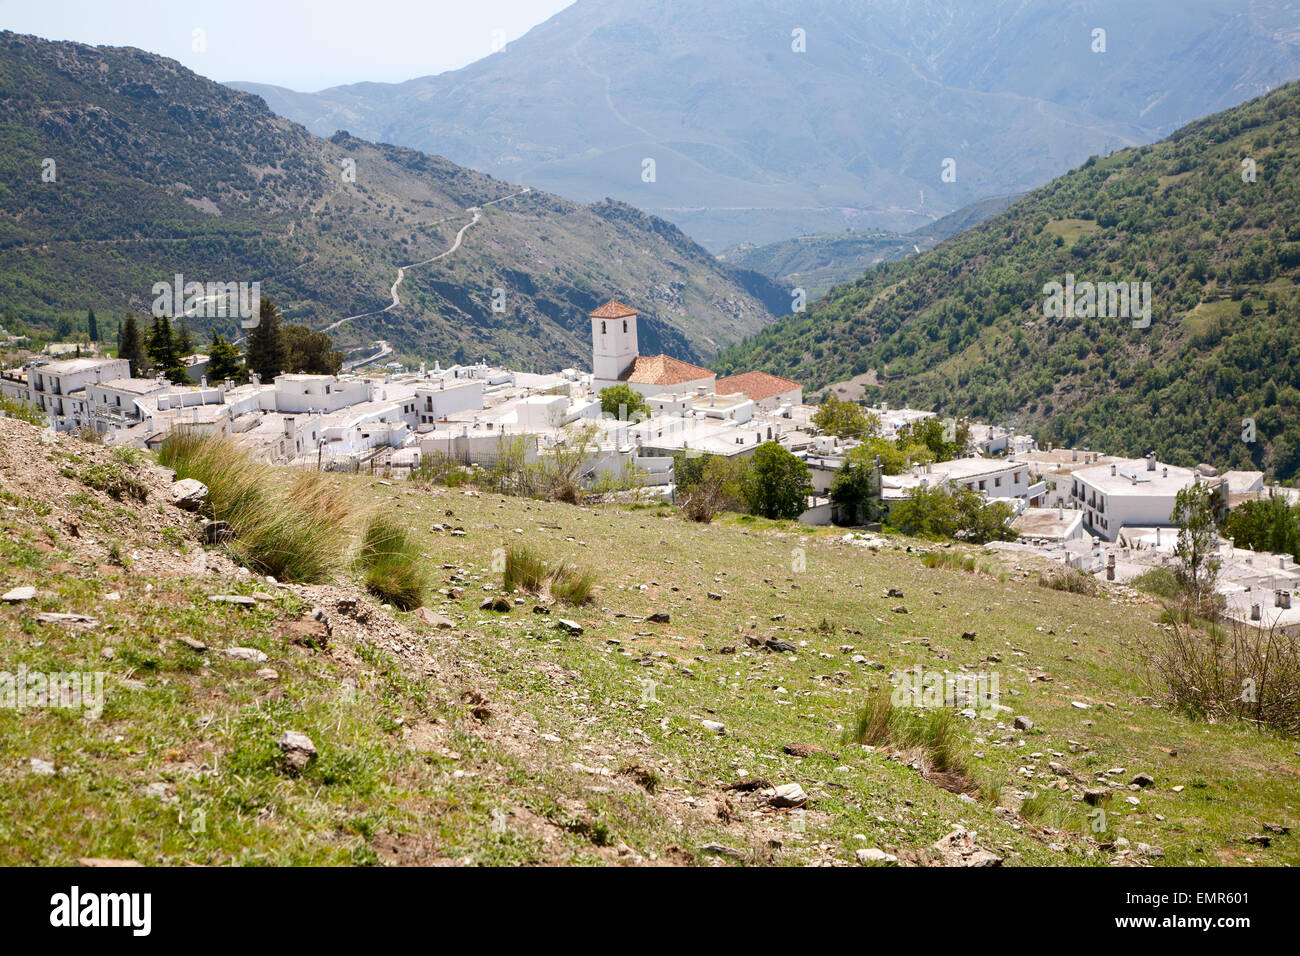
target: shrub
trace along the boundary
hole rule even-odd
[[[813,493],[810,471],[806,463],[775,442],[769,441],[759,446],[753,455],[742,484],[744,498],[752,514],[771,519],[796,519],[806,510],[808,497]]]
[[[1147,593],[1166,599],[1173,599],[1178,597],[1180,593],[1180,587],[1175,574],[1171,569],[1162,567],[1155,567],[1133,578],[1130,582],[1133,586]]]
[[[980,493],[961,487],[949,489],[944,487],[928,488],[917,487],[909,491],[907,498],[894,505],[889,516],[890,523],[905,534],[935,539],[955,539],[977,544],[998,540],[1013,540],[1019,535],[1009,526],[1013,515],[1010,505],[1002,501],[989,501]]]
[[[45,413],[36,406],[0,395],[0,417],[10,417],[27,423],[36,427],[43,428],[49,425],[49,421]]]
[[[114,462],[92,465],[78,476],[79,480],[89,487],[105,492],[115,499],[130,498],[140,502],[148,501],[148,488],[125,469],[121,464]]]
[[[1199,627],[1186,615],[1170,615],[1166,622],[1170,625],[1148,648],[1153,672],[1159,677],[1163,694],[1174,708],[1190,717],[1215,722],[1235,718],[1291,736],[1300,736],[1300,638],[1272,630],[1262,631],[1236,623],[1228,630],[1217,626]]]
[[[674,474],[683,512],[692,520],[707,524],[722,511],[736,508],[741,501],[747,464],[743,461],[712,455],[691,458],[683,454],[675,457]]]

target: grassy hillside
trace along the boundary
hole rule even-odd
[[[132,49],[55,43],[5,32],[0,38],[0,316],[45,328],[60,314],[84,315],[93,306],[103,330],[112,330],[125,310],[149,311],[153,284],[181,272],[189,281],[260,282],[262,293],[280,304],[289,320],[316,328],[388,306],[398,267],[411,264],[399,289],[400,307],[343,325],[331,334],[344,344],[385,338],[401,353],[432,358],[490,359],[544,369],[590,360],[588,311],[616,293],[644,311],[644,345],[699,360],[757,328],[790,303],[788,294],[766,278],[719,263],[670,224],[613,201],[584,205],[503,182],[413,150],[372,144],[341,133],[326,141],[271,113],[260,99],[203,79],[170,60]]]
[[[1294,743],[1232,724],[1195,723],[1166,709],[1141,660],[1162,632],[1159,607],[1123,588],[1097,599],[1037,587],[1034,570],[981,553],[978,574],[929,567],[900,539],[876,552],[843,542],[839,532],[752,520],[696,525],[659,508],[577,507],[370,479],[342,479],[371,509],[399,516],[421,541],[438,618],[380,607],[348,572],[318,586],[270,582],[239,570],[224,550],[201,545],[193,517],[166,504],[167,479],[146,461],[131,462],[67,436],[46,442],[32,427],[0,419],[0,583],[36,587],[34,601],[0,605],[0,657],[7,671],[106,671],[104,709],[95,721],[55,708],[0,709],[0,862],[60,864],[105,857],[151,864],[527,863],[857,865],[856,850],[877,847],[906,863],[935,862],[929,846],[960,825],[1009,865],[1300,864],[1300,841],[1292,834],[1254,842],[1265,824],[1293,826],[1300,773]],[[964,775],[936,773],[923,750],[846,744],[841,732],[890,673],[920,665],[924,670],[998,674],[1005,713],[954,719],[950,742],[969,764]],[[502,594],[494,553],[518,543],[598,575],[594,604],[536,614],[537,598]],[[146,490],[145,504],[118,501],[87,482],[117,466]],[[319,753],[299,772],[286,766],[274,741],[287,730],[307,734]],[[799,785],[809,798],[802,810],[773,807],[760,781]],[[1105,831],[1093,832],[1084,793],[1108,789]],[[501,596],[514,605],[507,614],[479,610],[484,599]],[[85,615],[91,622],[41,621],[49,613]],[[209,600],[226,594],[251,599],[249,606]],[[330,619],[323,639],[313,609]]]
[[[1240,107],[1191,124],[1159,144],[1095,159],[1024,198],[1005,213],[920,256],[876,268],[854,283],[838,287],[802,314],[786,318],[718,358],[719,371],[762,367],[818,388],[875,369],[885,381],[878,397],[1033,427],[1041,439],[1134,455],[1154,450],[1167,461],[1262,469],[1286,481],[1300,474],[1300,139],[1300,85],[1292,84]],[[1120,318],[1046,318],[1044,284],[1065,281],[1070,273],[1080,282],[1152,282],[1152,315],[1149,329]],[[1243,419],[1254,419],[1257,441],[1243,442]],[[1254,161],[1254,181],[1244,181],[1246,159]]]

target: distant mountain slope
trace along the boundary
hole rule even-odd
[[[1027,196],[1006,212],[926,253],[876,269],[718,357],[719,372],[759,367],[818,387],[877,369],[885,378],[878,397],[1038,427],[1040,438],[1126,454],[1156,453],[1176,463],[1203,462],[1269,471],[1286,480],[1300,473],[1300,101],[1300,83],[1186,127],[1164,142],[1094,160]],[[1047,317],[1046,283],[1065,283],[1070,274],[1079,282],[1150,282],[1153,304],[1149,328],[1123,318]]]
[[[189,281],[260,281],[263,294],[281,303],[290,319],[318,328],[390,305],[398,267],[406,265],[396,308],[341,324],[330,333],[345,343],[384,338],[401,354],[497,360],[546,369],[590,360],[588,311],[615,293],[643,311],[643,345],[699,362],[789,308],[789,292],[761,276],[720,263],[669,223],[612,200],[586,205],[509,184],[413,150],[372,144],[341,133],[326,141],[273,114],[260,100],[197,76],[175,62],[133,49],[83,46],[3,33],[0,44],[0,307],[24,319],[93,306],[101,317],[149,311],[153,285],[181,272]],[[55,181],[41,179],[48,158]]]
[[[763,246],[741,246],[730,249],[718,257],[725,262],[761,273],[791,288],[803,288],[810,299],[822,295],[835,285],[858,278],[872,266],[896,260],[932,248],[940,242],[1003,211],[1021,196],[1015,195],[981,200],[910,233],[903,234],[885,231],[851,232],[802,236]]]
[[[273,108],[323,136],[338,130],[446,155],[456,162],[586,201],[611,196],[670,219],[711,250],[847,228],[908,231],[980,198],[1032,189],[1092,155],[1156,140],[1194,118],[1229,107],[1300,76],[1300,34],[1295,0],[662,0],[579,0],[502,51],[460,70],[395,84],[360,83],[306,95],[244,82],[235,86],[262,94]],[[956,182],[941,182],[941,163],[956,159]],[[644,159],[656,160],[655,182],[642,180]],[[1105,30],[1105,53],[1093,53],[1095,28]],[[799,30],[806,52],[794,52]]]

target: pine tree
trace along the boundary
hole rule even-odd
[[[214,330],[209,350],[209,362],[207,376],[209,382],[220,383],[228,379],[238,382],[246,378],[246,371],[241,362],[237,348]]]
[[[148,364],[136,319],[133,313],[128,313],[124,325],[120,326],[118,342],[118,357],[130,361],[131,376],[142,377],[145,373]]]
[[[180,358],[184,358],[194,354],[195,348],[192,335],[185,322],[182,318],[179,323],[175,338],[175,349],[176,353]]]
[[[96,317],[93,308],[89,308],[87,316],[87,327],[88,337],[91,343],[97,343],[99,339],[99,330]]]
[[[281,328],[282,322],[279,310],[269,299],[262,297],[258,325],[249,331],[246,360],[249,373],[257,373],[264,383],[269,383],[284,370],[286,355]]]
[[[160,372],[175,384],[189,384],[190,380],[181,361],[181,356],[178,350],[178,339],[174,335],[169,318],[159,318],[154,319],[146,344],[146,349],[156,372]]]

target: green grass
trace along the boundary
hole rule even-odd
[[[555,599],[571,606],[579,607],[590,602],[598,579],[594,571],[574,567],[564,562],[551,566],[535,551],[526,546],[512,544],[505,549],[502,585],[506,592],[520,591],[537,595],[547,589]]]
[[[1297,840],[1277,835],[1269,848],[1245,842],[1265,821],[1295,825],[1294,796],[1300,781],[1295,742],[1236,722],[1205,724],[1160,705],[1143,652],[1161,630],[1158,607],[1045,589],[1018,575],[1007,580],[928,567],[897,538],[868,560],[835,530],[727,519],[702,527],[663,510],[574,506],[350,479],[363,508],[401,515],[401,526],[438,556],[416,559],[430,576],[427,604],[456,622],[456,630],[433,631],[407,615],[370,610],[366,628],[334,608],[335,589],[294,586],[248,609],[208,603],[208,593],[252,593],[251,580],[159,577],[145,560],[129,575],[79,557],[30,510],[0,510],[0,558],[12,583],[39,585],[38,607],[0,606],[0,654],[11,666],[106,669],[111,687],[101,721],[92,725],[53,713],[0,711],[0,746],[17,764],[36,756],[70,769],[53,778],[17,773],[0,778],[0,862],[72,863],[80,856],[129,857],[150,863],[267,864],[430,862],[582,864],[678,856],[719,841],[766,865],[853,864],[858,833],[888,852],[927,847],[960,820],[1009,864],[1106,864],[1111,858],[1076,797],[1111,767],[1156,778],[1134,807],[1122,788],[1107,808],[1106,843],[1119,836],[1163,847],[1162,865],[1300,863]],[[516,526],[550,566],[599,568],[600,599],[569,611],[584,633],[568,635],[527,608],[486,616],[477,605],[503,583],[492,555]],[[888,673],[915,667],[999,674],[1006,712],[974,718],[886,705],[863,719]],[[721,790],[744,776],[802,785],[810,799],[798,831],[788,814],[754,813],[761,798]],[[328,653],[285,643],[276,629],[323,601],[336,626]],[[309,734],[321,755],[299,778],[280,772],[273,738],[287,728]],[[219,647],[253,646],[271,658],[262,666],[176,644],[179,634]],[[100,617],[99,628],[80,630],[35,624],[35,610],[78,611]],[[174,789],[175,804],[144,795],[144,787],[160,780]],[[797,650],[777,654],[745,638],[781,637]],[[130,549],[168,548],[165,538],[140,532]],[[834,752],[797,758],[783,750],[792,741]],[[994,810],[1042,794],[1017,820]],[[451,510],[464,538],[436,531]],[[1078,780],[1048,771],[1048,759],[1066,763]],[[1012,713],[1033,719],[1033,731],[1013,730]],[[706,732],[702,718],[726,724],[724,737]],[[189,831],[197,810],[206,812],[206,832]],[[265,665],[281,674],[274,683],[253,676]],[[644,621],[653,610],[672,615],[665,625]]]
[[[418,545],[406,526],[391,516],[377,513],[371,517],[363,533],[356,562],[368,591],[402,610],[412,610],[423,605],[428,587],[428,577]]]

